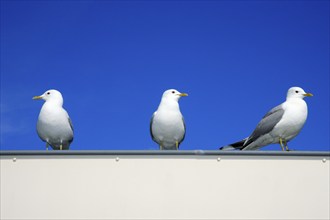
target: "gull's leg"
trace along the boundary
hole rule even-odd
[[[177,140],[176,143],[176,150],[178,150],[179,144]]]
[[[286,151],[290,151],[288,147],[287,142],[288,141],[284,140],[284,144],[285,144]]]
[[[48,152],[48,146],[49,146],[48,142],[46,142],[46,149]]]
[[[163,151],[162,141],[159,146],[161,151],[162,149]]]
[[[63,150],[63,142],[62,144],[63,141],[61,139],[60,150]]]
[[[282,147],[282,151],[284,151],[283,141],[282,138],[279,138],[281,149]]]

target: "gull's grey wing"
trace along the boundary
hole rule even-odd
[[[270,132],[282,118],[284,113],[284,108],[283,110],[282,105],[279,105],[270,110],[262,119],[258,124],[256,128],[253,132],[249,137],[245,143],[244,146],[246,146],[248,145],[260,137]]]
[[[72,131],[74,131],[74,128],[71,120],[69,116],[68,119],[68,121]]]
[[[184,133],[182,138],[179,143],[179,145],[182,143],[185,138],[186,130],[186,126],[185,121],[183,116],[182,115],[182,120],[184,127]]]
[[[63,111],[67,118],[71,129],[73,133],[74,130],[73,125],[73,124],[69,116],[68,112],[64,109],[63,110]]]
[[[155,140],[155,138],[152,131],[152,126],[155,114],[157,113],[155,112],[154,112],[151,118],[150,123],[150,134],[152,138],[152,140],[156,141]]]
[[[71,128],[72,132],[74,132],[74,128],[71,120],[69,116],[68,118],[68,121]],[[74,135],[72,135],[72,137],[69,141],[70,144],[73,140],[74,138]]]

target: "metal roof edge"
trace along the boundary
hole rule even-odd
[[[330,157],[330,151],[232,151],[210,150],[178,150],[180,151],[172,150],[161,151],[159,150],[71,150],[57,151],[49,150],[51,151],[41,150],[22,150],[12,151],[0,150],[0,156],[42,156],[57,156],[55,155],[66,156],[72,155],[81,156],[91,156],[112,155],[116,156],[121,155],[149,156],[187,156],[191,155],[210,156],[212,155],[217,156],[278,156],[317,156]]]

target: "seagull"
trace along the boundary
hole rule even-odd
[[[46,91],[42,96],[34,96],[33,99],[37,100],[41,99],[45,101],[40,111],[37,123],[37,131],[38,135],[46,144],[46,149],[47,151],[50,144],[53,150],[67,150],[73,140],[73,126],[70,118],[66,110],[62,108],[63,102],[62,94],[58,91],[53,89]]]
[[[237,142],[220,148],[220,150],[230,150],[234,149],[243,150],[255,150],[259,149],[264,146],[271,144],[279,143],[283,152],[285,148],[288,152],[289,150],[287,143],[291,140],[298,135],[306,121],[308,112],[307,104],[303,99],[305,97],[314,96],[310,93],[306,93],[302,88],[298,87],[291,87],[287,93],[286,101],[270,110],[262,119],[258,124],[252,134],[248,137],[242,140]]]
[[[174,89],[169,89],[163,93],[161,101],[157,110],[152,116],[150,123],[150,131],[152,140],[159,144],[161,150],[178,150],[179,146],[185,137],[186,126],[185,125],[184,119],[180,111],[178,100],[182,97],[189,95],[186,93],[181,93]]]

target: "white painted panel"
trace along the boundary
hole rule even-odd
[[[329,177],[330,170],[329,157],[279,156],[223,156],[145,155],[124,155],[118,156],[110,155],[78,156],[80,155],[46,156],[41,155],[29,156],[16,156],[16,162],[9,156],[1,156],[1,219],[183,219],[329,219],[330,206]]]

